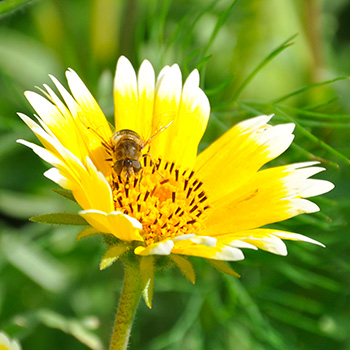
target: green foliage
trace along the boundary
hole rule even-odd
[[[273,226],[280,229],[304,234],[325,243],[327,249],[296,242],[288,243],[289,255],[283,258],[259,251],[245,251],[246,260],[234,264],[214,263],[216,268],[231,275],[238,271],[241,278],[219,274],[201,259],[176,257],[172,260],[179,269],[165,269],[155,272],[155,282],[150,274],[143,273],[146,303],[151,309],[141,303],[133,330],[130,348],[175,350],[238,349],[247,350],[350,349],[349,305],[350,267],[349,259],[350,165],[350,99],[348,75],[350,70],[348,21],[349,1],[325,2],[317,8],[314,1],[278,0],[257,1],[207,0],[175,1],[145,0],[120,2],[111,0],[65,1],[42,1],[8,0],[0,2],[0,322],[0,329],[20,339],[24,349],[70,349],[101,349],[108,341],[122,281],[122,267],[116,257],[124,253],[123,248],[114,248],[116,239],[105,237],[106,244],[117,251],[107,251],[99,238],[75,242],[80,227],[39,225],[27,221],[30,216],[41,222],[85,225],[80,216],[71,214],[55,217],[46,212],[77,213],[79,209],[70,193],[56,187],[54,191],[62,196],[54,196],[50,190],[56,186],[41,175],[48,167],[28,150],[14,142],[18,138],[37,141],[14,113],[19,111],[29,115],[33,113],[22,92],[48,81],[49,72],[64,82],[64,70],[71,66],[80,75],[110,118],[113,114],[112,79],[117,58],[123,53],[137,66],[147,57],[159,72],[163,65],[178,63],[186,77],[192,69],[199,68],[201,76],[201,85],[210,98],[212,112],[209,126],[200,146],[202,150],[236,122],[255,115],[275,113],[272,123],[294,122],[297,126],[295,142],[285,154],[270,164],[277,165],[316,159],[328,170],[318,176],[335,182],[336,188],[329,194],[313,200],[322,208],[320,213],[300,216]],[[96,231],[88,228],[78,235],[78,239],[95,235]],[[143,271],[149,271],[150,260],[141,263]],[[115,264],[102,271],[98,269],[102,254],[102,268]],[[158,259],[168,267],[169,259]],[[323,30],[318,32],[318,20]]]

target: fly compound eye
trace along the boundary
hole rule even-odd
[[[118,160],[120,161],[115,162],[113,166],[113,168],[115,172],[118,176],[120,175],[122,171],[124,166],[124,161],[122,160]]]
[[[137,160],[133,160],[132,162],[132,166],[134,170],[135,173],[138,173],[141,169],[142,168],[141,163]]]

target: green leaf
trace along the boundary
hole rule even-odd
[[[26,242],[23,238],[27,230],[27,228],[20,233],[24,233],[21,236],[13,232],[6,234],[0,235],[0,256],[6,258],[6,260],[14,266],[26,276],[46,290],[57,293],[65,289],[69,283],[69,269],[60,261],[41,248],[38,242]]]
[[[125,253],[128,248],[126,245],[122,244],[118,245],[115,245],[108,249],[104,255],[101,260],[100,266],[100,270],[106,269],[106,268],[110,266],[124,253]]]
[[[34,320],[35,319],[43,324],[47,327],[60,330],[65,333],[73,336],[83,344],[84,344],[89,348],[95,350],[102,350],[103,346],[101,340],[95,335],[93,331],[96,326],[92,328],[91,325],[99,324],[97,320],[86,318],[81,320],[74,318],[69,318],[50,310],[42,309],[37,312],[34,316]]]
[[[154,257],[152,256],[144,256],[141,258],[140,265],[140,270],[141,280],[143,292],[143,297],[147,306],[150,308],[152,307],[152,303],[154,286]]]
[[[170,257],[170,259],[174,261],[177,266],[184,276],[193,284],[195,284],[195,281],[196,277],[194,269],[192,265],[187,258],[183,257],[179,255],[171,254]]]
[[[72,201],[76,202],[76,201],[71,191],[60,189],[53,189],[54,192]]]
[[[6,14],[11,12],[15,10],[25,6],[31,2],[33,1],[31,0],[4,0],[0,2],[0,15]]]
[[[52,214],[47,214],[31,217],[30,220],[31,221],[39,223],[51,224],[58,225],[69,225],[84,226],[88,226],[88,224],[84,218],[77,214],[65,213],[54,213]]]
[[[230,267],[223,261],[219,260],[207,259],[205,260],[210,263],[213,267],[217,269],[218,271],[231,276],[236,277],[240,277],[240,275],[238,274]]]
[[[94,236],[102,234],[101,233],[101,232],[92,227],[88,227],[84,229],[78,234],[77,239],[78,240],[85,238]]]

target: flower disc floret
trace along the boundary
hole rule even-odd
[[[202,228],[202,223],[205,216],[205,211],[209,208],[208,199],[206,194],[202,187],[203,183],[195,177],[195,171],[182,170],[172,162],[172,163],[160,159],[153,161],[147,156],[143,158],[143,165],[142,172],[129,181],[127,181],[119,176],[115,176],[111,175],[110,179],[115,209],[135,218],[141,223],[143,228],[140,234],[145,244],[149,245],[160,242],[167,239],[187,234],[191,234],[200,232]]]

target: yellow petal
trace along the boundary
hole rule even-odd
[[[320,210],[315,204],[300,197],[304,194],[320,194],[329,190],[334,186],[326,181],[308,179],[308,177],[323,170],[323,168],[317,167],[306,167],[313,163],[301,163],[293,165],[277,167],[260,171],[253,176],[245,185],[217,200],[212,203],[212,208],[208,210],[208,215],[206,219],[206,227],[203,231],[203,235],[213,235],[222,234],[228,232],[236,232],[260,227],[272,223],[281,221],[302,213],[310,213]]]
[[[278,156],[288,148],[292,141],[294,136],[292,132],[294,128],[293,124],[278,125],[273,127],[267,124],[272,116],[260,116],[237,124],[211,145],[198,156],[195,168],[208,191],[210,189],[211,200],[215,200],[234,190],[250,179],[264,164]]]
[[[169,161],[180,165],[184,168],[192,168],[196,158],[198,146],[206,128],[208,121],[210,109],[209,102],[205,94],[199,87],[199,75],[196,69],[190,74],[185,83],[181,94],[181,73],[177,65],[167,68],[162,71],[158,80],[158,85],[155,108],[155,116],[153,128],[155,129],[155,125],[159,125],[158,118],[163,119],[163,127],[172,121],[171,125],[158,136],[151,145],[151,152],[153,156],[165,158]]]
[[[215,260],[232,261],[236,261],[243,260],[244,256],[241,250],[237,248],[226,245],[218,244],[214,247],[209,247],[188,242],[184,242],[184,244],[179,244],[174,247],[172,251],[175,254],[194,256],[206,258]]]
[[[56,140],[47,134],[41,129],[32,129],[40,138],[47,149],[41,147],[23,140],[17,141],[29,147],[43,159],[58,169],[58,172],[53,172],[45,173],[51,178],[67,189],[72,190],[74,197],[84,210],[93,208],[107,212],[112,211],[114,207],[113,202],[111,189],[109,184],[103,174],[99,172],[89,158],[86,159],[85,166],[81,163],[79,159],[66,149]]]
[[[249,245],[248,248],[251,246],[268,251],[275,254],[284,256],[287,255],[287,251],[286,247],[284,243],[281,239],[285,239],[298,241],[302,241],[322,246],[324,246],[323,244],[308,237],[302,235],[278,230],[272,229],[257,229],[251,230],[238,232],[229,234],[220,235],[216,237],[219,243],[227,245],[234,247],[245,248],[242,245],[242,241]]]
[[[143,226],[135,219],[131,217],[120,212],[115,211],[108,213],[103,212],[96,210],[90,209],[92,210],[80,211],[79,214],[84,217],[89,224],[98,230],[103,233],[108,233],[112,234],[119,239],[126,241],[135,241],[133,240],[141,241],[143,240],[139,233]]]
[[[62,85],[53,77],[51,77],[64,99],[69,108],[67,108],[52,90],[46,84],[47,96],[51,102],[39,95],[30,91],[25,93],[28,100],[40,116],[39,121],[44,130],[53,137],[57,138],[60,143],[84,163],[87,156],[94,161],[99,170],[106,175],[110,172],[111,168],[110,164],[104,160],[108,157],[105,147],[102,146],[102,142],[107,143],[111,136],[111,131],[108,123],[103,113],[97,103],[81,80],[74,71],[70,70],[66,72],[69,85],[76,99],[75,101]]]
[[[210,111],[210,107],[208,99],[204,93],[199,87],[199,74],[197,70],[194,70],[189,76],[186,81],[183,88],[179,109],[177,117],[169,128],[169,135],[165,150],[166,155],[169,160],[181,165],[184,168],[193,168],[197,156],[198,146],[201,139],[206,129],[209,118]]]
[[[165,66],[158,76],[156,87],[156,92],[154,102],[154,114],[152,124],[152,134],[156,132],[161,128],[164,127],[172,120],[172,124],[167,128],[158,134],[152,141],[150,154],[155,158],[159,157],[164,158],[165,153],[168,140],[174,131],[173,125],[177,118],[182,88],[182,81],[181,72],[177,64],[171,67]]]

